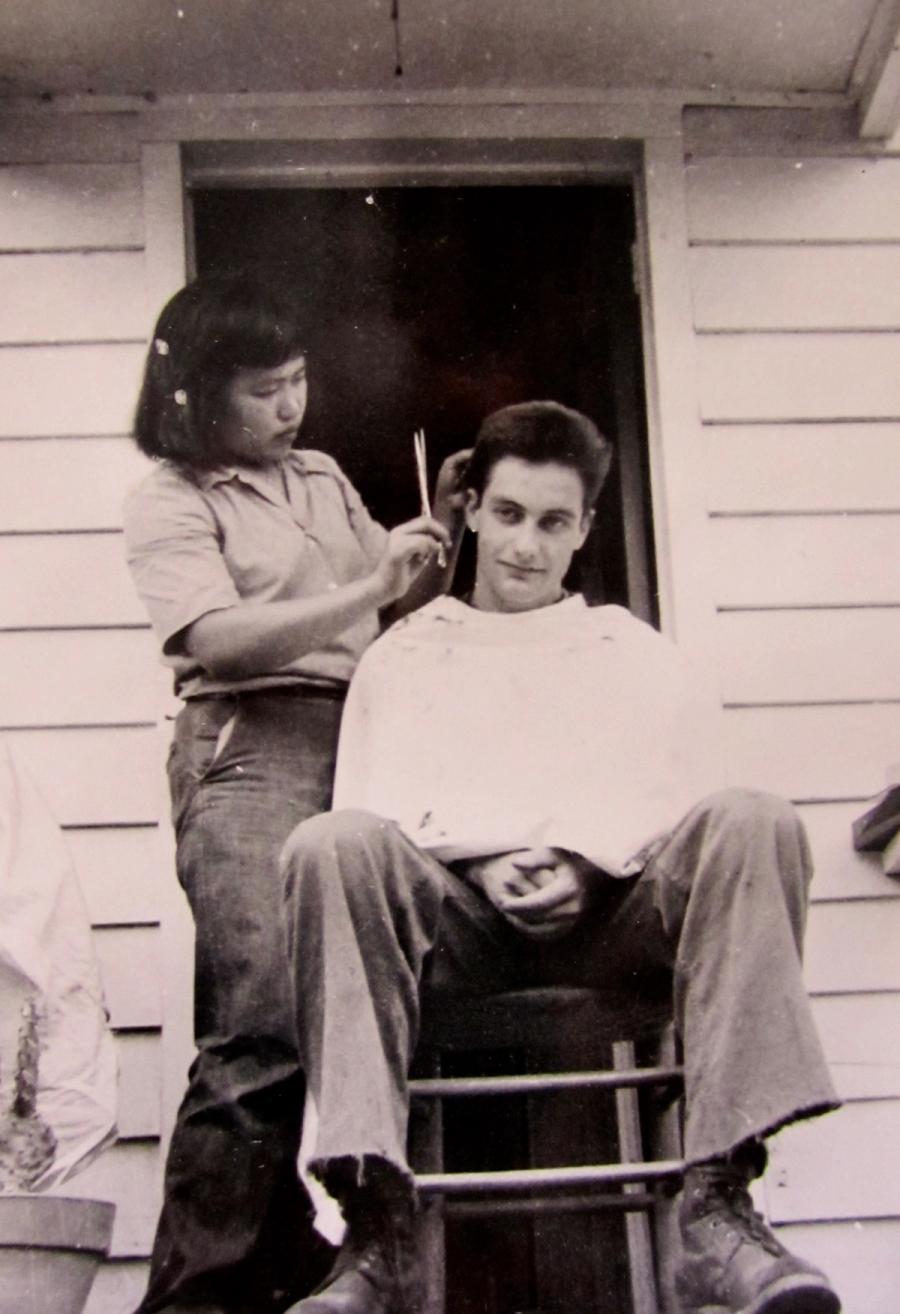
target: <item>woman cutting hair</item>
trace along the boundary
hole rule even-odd
[[[177,845],[177,870],[195,920],[195,1037],[198,1049],[169,1149],[163,1204],[142,1311],[265,1314],[288,1306],[318,1274],[322,1255],[309,1221],[310,1205],[295,1171],[305,1087],[293,1037],[277,861],[283,842],[298,822],[329,807],[342,700],[358,658],[378,633],[385,610],[397,616],[441,590],[450,571],[437,562],[442,547],[451,560],[461,526],[460,474],[468,453],[448,458],[438,477],[434,511],[387,531],[370,517],[352,485],[326,453],[294,447],[307,405],[306,336],[294,303],[245,276],[219,276],[194,281],[175,295],[161,313],[148,354],[134,429],[139,448],[160,463],[126,500],[125,533],[129,565],[185,704],[177,717],[168,767]]]

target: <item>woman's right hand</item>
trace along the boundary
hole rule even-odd
[[[383,589],[382,605],[386,605],[402,597],[425,566],[430,558],[436,555],[441,545],[448,551],[451,545],[451,537],[445,527],[432,517],[420,516],[394,528],[390,532],[384,553],[374,573]]]

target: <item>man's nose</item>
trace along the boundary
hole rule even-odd
[[[531,559],[536,555],[538,548],[538,537],[536,525],[523,520],[517,527],[513,543],[515,553],[523,559]]]

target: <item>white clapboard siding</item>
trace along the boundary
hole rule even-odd
[[[900,509],[900,423],[874,422],[862,424],[760,425],[705,426],[704,439],[708,510],[715,512],[851,510]]]
[[[119,1135],[123,1139],[158,1136],[160,1127],[161,1044],[159,1033],[155,1031],[141,1032],[119,1032],[115,1038],[119,1075],[118,1125]]]
[[[125,560],[123,539],[121,533],[88,533],[80,534],[18,535],[0,536],[0,577],[5,583],[0,595],[0,629],[55,626],[146,625],[146,614],[137,597]]]
[[[74,251],[24,255],[0,254],[0,285],[4,289],[0,306],[0,343],[78,342],[144,338],[150,330],[145,309],[143,251],[93,252]]]
[[[724,700],[729,703],[808,702],[877,699],[900,699],[900,606],[894,608],[790,611],[721,612],[716,623],[718,658]]]
[[[21,726],[153,722],[156,716],[159,660],[157,643],[149,630],[112,630],[0,633],[0,727]]]
[[[756,421],[900,419],[900,333],[750,333],[702,335],[697,338],[700,411],[705,421]]]
[[[897,1314],[897,1294],[900,1289],[900,1247],[897,1243],[897,1222],[892,1220],[867,1219],[863,1221],[785,1225],[778,1228],[778,1236],[789,1249],[816,1264],[827,1273],[841,1299],[843,1314]]]
[[[714,598],[719,607],[829,606],[900,603],[900,514],[780,516],[712,518],[709,529]]]
[[[101,728],[10,731],[6,736],[35,778],[59,824],[67,826],[137,823],[156,824],[162,811],[161,742],[155,727],[111,727]]]
[[[121,528],[122,523],[122,504],[126,493],[151,467],[151,462],[141,455],[131,438],[121,436],[101,438],[50,438],[0,441],[0,531],[36,531]]]
[[[809,991],[822,994],[900,991],[900,903],[896,900],[862,900],[815,904],[810,907],[805,942],[804,974]]]
[[[690,253],[695,327],[701,330],[841,329],[900,329],[900,244],[893,246],[762,247],[696,247]]]
[[[900,1101],[884,1100],[849,1104],[823,1117],[792,1125],[769,1141],[770,1167],[766,1180],[766,1198],[771,1216],[776,1222],[888,1217],[900,1215],[900,1138],[896,1135]]]
[[[900,1097],[900,992],[876,995],[818,996],[812,1000],[814,1017],[839,1095],[844,1100]]]
[[[93,942],[100,968],[111,1025],[115,1028],[148,1028],[161,1026],[160,933],[157,926],[96,927],[93,932]]]
[[[900,240],[900,159],[854,158],[698,158],[686,168],[690,236],[695,241],[774,241],[803,242]]]
[[[141,246],[144,240],[140,173],[137,164],[79,164],[13,165],[0,167],[0,250],[38,251],[42,250]]]
[[[149,1254],[161,1201],[162,1162],[157,1142],[119,1141],[102,1154],[70,1183],[65,1183],[57,1190],[59,1194],[77,1193],[81,1197],[114,1201],[117,1205],[111,1252],[112,1257],[143,1257]]]
[[[66,829],[64,838],[71,857],[92,924],[96,926],[154,922],[159,919],[161,906],[160,886],[163,880],[175,879],[162,854],[159,832],[155,825],[135,826],[97,826]]]
[[[852,846],[852,822],[870,807],[869,801],[801,805],[798,810],[809,836],[815,870],[810,897],[816,901],[829,899],[900,898],[900,880],[883,873],[879,853],[857,853]]]
[[[766,707],[727,710],[722,718],[728,778],[734,784],[762,788],[795,800],[867,799],[883,788],[886,765],[896,760],[900,734],[900,703],[850,706]]]
[[[84,1310],[84,1314],[133,1314],[144,1294],[147,1286],[149,1266],[147,1262],[135,1260],[111,1260],[102,1265],[95,1279]]]
[[[130,433],[146,348],[142,342],[0,348],[0,394],[4,399],[0,414],[0,437],[87,436]]]
[[[16,110],[11,106],[3,114],[3,132],[0,138],[0,158],[6,164],[20,164],[32,166],[39,162],[129,162],[138,159],[140,148],[137,138],[139,116],[129,113],[36,113],[26,105]]]

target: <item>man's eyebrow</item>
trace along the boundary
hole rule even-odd
[[[503,495],[494,493],[489,495],[489,500],[496,506],[512,507],[521,510],[525,508],[513,498]]]
[[[541,508],[537,513],[539,518],[544,518],[548,516],[555,516],[563,518],[569,521],[574,521],[579,517],[568,507],[550,507]],[[522,511],[528,510],[525,506],[509,496],[500,494],[490,494],[489,499],[495,507],[507,507]]]

